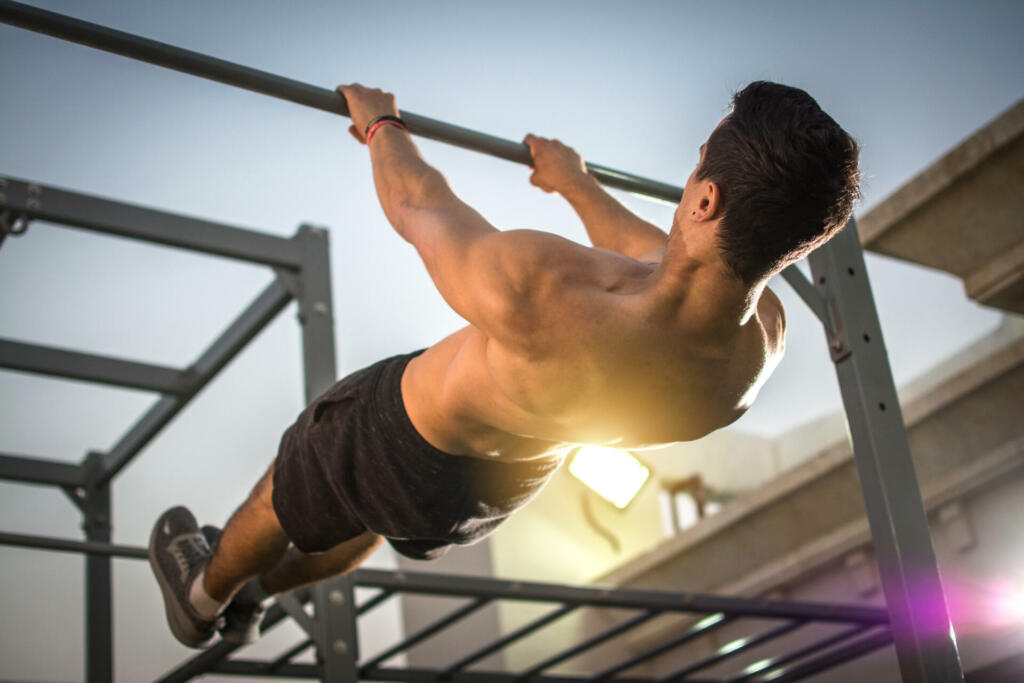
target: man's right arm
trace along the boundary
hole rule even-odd
[[[611,250],[636,258],[663,248],[668,237],[664,231],[633,214],[606,191],[595,178],[587,172],[580,156],[571,148],[558,141],[528,135],[523,141],[529,146],[534,162],[531,183],[547,192],[557,192],[567,200],[579,216],[594,246]]]

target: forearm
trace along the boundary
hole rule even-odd
[[[635,258],[663,246],[668,235],[659,228],[635,215],[608,193],[593,176],[586,174],[569,186],[560,189],[559,193],[567,200],[580,218],[594,246],[616,251]]]
[[[375,185],[379,201],[388,220],[405,239],[409,240],[410,236],[405,233],[402,218],[408,209],[425,209],[456,199],[443,175],[424,160],[408,133],[394,126],[385,126],[376,132],[369,147]]]

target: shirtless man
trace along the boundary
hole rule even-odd
[[[732,110],[713,131],[685,188],[669,234],[631,214],[587,174],[578,154],[558,141],[526,136],[535,163],[531,183],[568,200],[582,220],[595,247],[585,247],[549,233],[526,230],[500,232],[454,194],[441,174],[426,163],[399,121],[394,96],[356,84],[337,88],[350,106],[353,137],[368,146],[380,203],[392,227],[417,250],[443,299],[470,324],[424,351],[384,360],[342,380],[310,405],[283,437],[277,459],[222,531],[199,527],[185,507],[172,508],[157,520],[150,542],[150,561],[164,595],[171,630],[186,646],[205,647],[219,630],[226,640],[243,643],[255,638],[263,598],[354,569],[385,539],[406,556],[428,559],[483,537],[536,494],[574,446],[583,443],[635,449],[697,439],[736,420],[747,409],[784,351],[785,317],[780,301],[765,285],[769,278],[828,239],[846,223],[858,194],[857,145],[805,92],[777,84],[757,82],[735,95]]]

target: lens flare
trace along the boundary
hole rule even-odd
[[[988,588],[986,599],[987,618],[990,624],[995,627],[1002,627],[1014,625],[1024,621],[1024,587],[1008,580],[1001,580],[992,583]]]
[[[1024,580],[1017,578],[997,577],[956,577],[944,576],[943,582],[946,590],[950,616],[958,632],[983,632],[1016,627],[1024,623]]]
[[[570,473],[620,509],[625,508],[636,495],[650,476],[650,470],[630,453],[626,451],[607,447],[583,446],[577,452],[569,466]]]

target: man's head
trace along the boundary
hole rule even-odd
[[[858,144],[803,90],[764,81],[752,83],[734,95],[731,111],[709,137],[691,181],[697,180],[696,192],[712,194],[712,207],[719,220],[716,238],[717,247],[727,265],[746,285],[760,282],[825,242],[846,223],[859,196]]]

